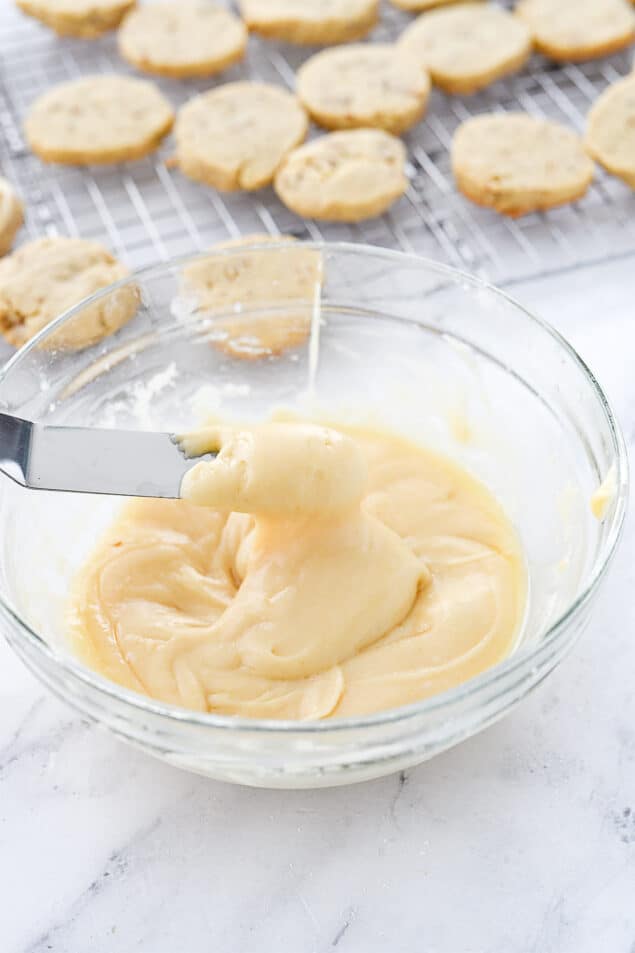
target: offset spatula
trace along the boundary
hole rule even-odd
[[[49,426],[0,413],[0,471],[21,485],[35,489],[146,497],[179,498],[182,477],[194,464],[181,450],[177,436],[166,433]]]

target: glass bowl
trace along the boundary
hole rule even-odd
[[[0,373],[0,409],[23,417],[65,424],[177,431],[190,428],[211,412],[242,420],[262,418],[278,407],[291,407],[307,415],[389,427],[457,460],[490,487],[516,525],[526,553],[529,587],[526,618],[514,652],[502,663],[457,688],[418,703],[364,717],[311,722],[268,721],[190,712],[124,690],[78,663],[65,646],[63,618],[68,582],[121,501],[112,498],[26,490],[6,478],[0,479],[0,620],[10,644],[40,680],[77,710],[143,750],[180,767],[229,782],[275,787],[316,787],[370,779],[421,762],[492,724],[544,679],[569,650],[588,621],[591,606],[617,544],[624,517],[628,476],[624,441],[599,385],[572,348],[551,328],[487,283],[421,258],[361,245],[310,244],[322,256],[323,280],[312,301],[277,298],[289,245],[266,243],[257,247],[266,266],[255,283],[244,275],[245,249],[232,248],[148,268],[96,295],[58,319],[12,358]],[[300,311],[313,322],[310,338],[275,356],[238,355],[226,347],[228,322],[248,316],[259,322],[276,313],[296,317]],[[193,263],[207,262],[226,276],[243,275],[239,293],[221,320],[188,292],[187,277]],[[82,350],[66,350],[58,344],[73,339],[73,323],[117,307],[134,285],[140,301],[136,316],[117,332]],[[608,474],[611,488],[602,520],[591,513],[590,498]]]

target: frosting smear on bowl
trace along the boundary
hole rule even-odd
[[[195,710],[260,718],[313,719],[364,714],[413,702],[460,684],[503,659],[512,650],[520,629],[526,598],[526,571],[517,535],[500,506],[487,489],[455,463],[389,432],[286,420],[248,427],[212,426],[182,438],[188,453],[217,452],[215,460],[196,463],[183,481],[182,500],[135,500],[126,504],[75,581],[68,616],[72,645],[83,661],[109,679],[150,697]]]

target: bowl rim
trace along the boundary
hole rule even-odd
[[[434,714],[466,701],[477,701],[491,688],[495,689],[522,669],[530,676],[568,626],[594,596],[612,561],[624,526],[629,490],[629,467],[626,443],[610,403],[592,371],[565,337],[548,322],[531,312],[505,291],[481,277],[423,256],[367,244],[351,242],[301,241],[301,245],[326,253],[351,253],[426,269],[457,283],[486,292],[509,304],[554,341],[571,359],[589,383],[609,428],[615,469],[616,487],[609,528],[602,552],[586,584],[549,628],[539,643],[525,649],[521,647],[510,656],[460,685],[417,702],[364,715],[315,720],[267,719],[199,712],[156,700],[125,688],[105,678],[49,644],[22,619],[19,613],[0,591],[0,611],[17,625],[32,647],[64,672],[98,694],[152,716],[167,718],[171,723],[224,730],[289,735],[315,735],[391,725]],[[280,235],[246,245],[228,245],[201,252],[177,256],[131,271],[129,275],[86,297],[43,328],[0,367],[0,386],[23,358],[79,312],[118,289],[177,269],[200,260],[228,257],[246,252],[279,250],[286,236]]]

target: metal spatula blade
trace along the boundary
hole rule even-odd
[[[0,413],[0,471],[23,486],[36,489],[142,497],[179,498],[182,477],[194,462],[183,454],[176,435],[165,433],[72,427],[47,426]]]

